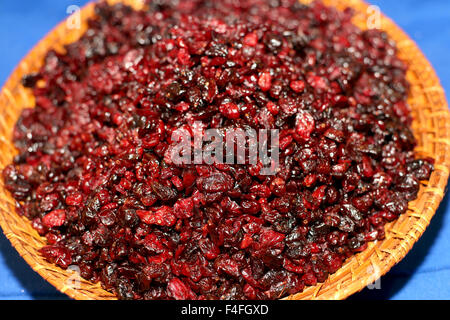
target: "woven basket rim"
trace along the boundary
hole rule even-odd
[[[413,85],[413,116],[416,116],[413,125],[413,130],[420,143],[416,149],[417,153],[427,156],[433,156],[437,161],[436,169],[429,181],[422,186],[417,200],[411,202],[408,213],[392,223],[386,225],[387,240],[370,243],[366,250],[348,259],[344,266],[323,283],[312,287],[308,287],[301,293],[290,296],[285,299],[344,299],[373,282],[386,273],[406,255],[425,230],[444,196],[450,169],[450,114],[444,92],[435,71],[415,42],[408,37],[405,32],[386,16],[381,15],[382,27],[397,44],[401,52],[410,63],[409,79]],[[31,227],[30,221],[15,214],[12,199],[5,194],[3,181],[0,181],[0,225],[13,246],[31,267],[58,290],[75,299],[116,299],[114,295],[102,289],[100,283],[94,284],[82,279],[70,282],[74,275],[71,271],[61,269],[47,262],[36,251],[45,242]],[[44,52],[50,48],[61,47],[61,42],[68,43],[77,39],[81,32],[67,30],[66,19],[53,29],[24,57],[5,83],[0,95],[0,111],[5,111],[4,106],[23,107],[32,100],[29,93],[18,85],[21,76],[37,68],[42,61],[36,61],[36,57],[42,57]],[[3,131],[11,129],[17,115],[12,113],[0,118],[0,130],[1,148],[7,155],[0,155],[1,170],[15,152],[9,139],[11,132],[6,135]],[[339,8],[350,7],[356,10],[355,24],[360,27],[367,17],[368,5],[360,0],[322,0],[326,4]],[[83,24],[93,13],[93,2],[84,6],[81,11]],[[141,0],[108,0],[112,3],[122,2],[136,6],[142,5]],[[416,63],[421,65],[415,71]],[[423,96],[423,102],[418,98]]]

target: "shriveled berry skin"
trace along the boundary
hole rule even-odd
[[[317,2],[305,7],[294,0],[272,1],[157,0],[148,2],[148,11],[135,11],[124,5],[97,4],[95,18],[89,21],[89,31],[78,41],[67,46],[66,53],[48,52],[41,70],[24,78],[23,83],[36,96],[36,106],[23,111],[15,127],[13,138],[19,154],[3,171],[4,185],[18,202],[18,213],[30,219],[33,226],[49,243],[39,251],[45,258],[63,268],[78,264],[83,278],[96,282],[122,299],[277,299],[323,281],[339,269],[348,257],[365,249],[368,241],[383,239],[385,222],[394,220],[407,210],[408,202],[416,198],[421,180],[428,180],[433,169],[433,159],[417,159],[413,151],[416,142],[410,128],[412,119],[406,101],[409,85],[405,78],[406,66],[397,56],[395,44],[381,31],[362,31],[351,24],[351,10],[341,12]],[[179,127],[194,131],[195,122],[202,122],[201,128],[231,128],[278,129],[280,133],[280,170],[273,176],[260,176],[258,165],[176,165],[168,155],[173,143],[171,133]]]

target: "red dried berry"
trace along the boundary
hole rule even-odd
[[[271,88],[272,82],[272,78],[270,73],[266,71],[260,74],[258,81],[258,84],[262,91],[269,91]]]
[[[227,118],[234,120],[239,119],[240,115],[240,111],[238,106],[236,104],[232,103],[225,103],[220,106],[220,112]]]
[[[304,82],[300,80],[295,80],[297,81],[292,81],[290,84],[291,89],[295,92],[300,93],[304,91],[305,89],[305,84]]]
[[[258,35],[254,32],[247,34],[244,38],[244,43],[245,45],[253,47],[257,45],[258,41]]]
[[[168,292],[170,296],[177,300],[191,300],[195,298],[195,295],[189,287],[179,279],[177,278],[173,278],[168,284]]]
[[[150,225],[169,226],[169,227],[174,225],[176,221],[176,217],[174,216],[172,208],[166,206],[158,208],[153,211],[137,210],[136,213],[142,221],[146,224]]]
[[[313,131],[315,127],[315,121],[311,114],[306,111],[302,110],[298,112],[296,119],[296,125],[295,130],[298,135],[304,140],[309,140],[310,136]]]
[[[63,225],[66,219],[66,215],[65,210],[61,209],[57,210],[55,210],[45,215],[42,219],[42,223],[48,228],[59,227]]]

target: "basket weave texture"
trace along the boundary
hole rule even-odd
[[[416,151],[419,156],[435,158],[435,169],[429,181],[422,184],[417,199],[409,203],[409,210],[394,222],[386,225],[386,238],[382,241],[370,243],[367,249],[349,259],[343,267],[321,284],[307,288],[301,293],[290,296],[285,299],[344,299],[373,282],[386,273],[406,255],[425,230],[443,198],[450,170],[450,116],[444,92],[432,67],[413,41],[388,18],[381,16],[381,27],[397,44],[400,56],[409,66],[407,78],[411,84],[411,90],[408,102],[412,108],[413,122],[413,131],[418,143]],[[0,224],[6,236],[19,253],[33,269],[60,291],[75,299],[116,299],[114,295],[102,289],[100,284],[93,284],[78,277],[74,271],[61,269],[48,262],[38,253],[38,249],[45,245],[45,240],[32,228],[29,220],[16,214],[15,209],[15,202],[0,181]],[[48,49],[63,50],[64,45],[77,40],[86,31],[86,20],[94,14],[94,4],[89,4],[81,10],[82,29],[72,29],[69,24],[63,22],[52,31],[22,60],[5,85],[0,94],[0,170],[10,163],[17,152],[11,140],[13,127],[23,108],[34,106],[34,98],[30,91],[21,86],[20,81],[23,75],[38,70]],[[354,23],[362,29],[367,29],[367,21],[373,10],[365,3],[360,0],[323,0],[324,3],[342,9],[349,7],[355,10]],[[109,0],[110,3],[123,2],[140,9],[143,4],[143,0]]]

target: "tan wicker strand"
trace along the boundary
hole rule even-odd
[[[398,45],[400,57],[410,66],[407,76],[412,85],[409,101],[414,119],[413,130],[418,142],[416,152],[421,156],[430,156],[436,160],[435,170],[429,181],[423,183],[417,199],[409,203],[409,210],[396,221],[386,226],[386,238],[382,241],[370,243],[367,249],[346,261],[345,265],[322,284],[307,288],[301,293],[289,297],[286,299],[344,299],[372,283],[387,272],[406,255],[428,226],[444,195],[450,170],[450,114],[442,87],[432,67],[415,43],[389,19],[381,16],[381,26]],[[15,202],[4,188],[3,181],[0,181],[0,224],[6,236],[19,253],[33,269],[60,291],[75,299],[115,299],[114,295],[102,289],[100,285],[77,279],[72,270],[63,270],[49,263],[39,255],[38,251],[45,243],[45,239],[39,236],[28,220],[15,214]],[[92,3],[81,10],[82,29],[70,29],[64,21],[52,31],[25,57],[7,81],[0,94],[0,170],[10,163],[16,151],[11,141],[12,128],[23,108],[34,106],[34,99],[30,92],[19,85],[23,75],[39,69],[45,54],[50,48],[60,50],[67,44],[79,38],[86,28],[86,20],[94,14]],[[340,9],[351,7],[355,10],[354,24],[365,30],[369,14],[368,5],[360,0],[322,0],[325,4],[334,6]],[[143,6],[143,0],[110,0],[111,3],[123,2],[138,8]]]

